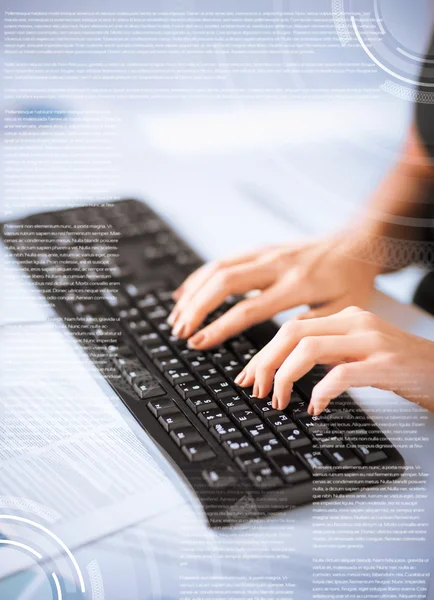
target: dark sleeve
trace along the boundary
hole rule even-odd
[[[434,159],[434,87],[428,87],[421,84],[426,83],[434,84],[434,34],[430,44],[420,76],[420,84],[418,89],[416,109],[416,124],[420,137],[433,161]]]

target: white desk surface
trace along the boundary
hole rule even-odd
[[[121,140],[122,167],[118,193],[146,198],[207,259],[244,250],[248,248],[301,237],[299,231],[265,208],[255,206],[227,182],[195,168],[193,164],[156,152],[137,139],[132,144],[131,131],[125,130]],[[143,527],[139,525],[76,551],[76,559],[84,561],[97,560],[102,571],[107,598],[177,598],[179,573],[248,574],[253,563],[242,558],[231,560],[224,559],[228,542],[227,535],[212,532],[194,516],[195,500],[188,497],[184,510],[162,515]],[[291,560],[270,558],[262,561],[264,574],[286,574],[298,582],[297,600],[310,597],[310,563],[312,552],[309,534],[311,526],[312,509],[308,506],[296,510],[290,517],[292,524],[286,533],[280,515],[230,532],[230,544],[243,546],[247,535],[258,535],[262,539],[273,538],[279,532],[282,545],[295,547]],[[434,319],[412,306],[401,304],[376,291],[372,303],[372,309],[381,316],[407,330],[434,340]],[[359,390],[353,394],[370,413],[378,405],[390,407],[390,411],[409,410],[409,418],[419,419],[420,410],[392,394],[369,390]],[[182,559],[173,550],[183,538],[189,518],[198,543],[214,550],[215,559],[209,564],[205,561],[189,561],[189,567],[180,566]],[[408,465],[418,465],[428,473],[432,473],[433,443],[428,441],[423,452],[417,449],[402,450]],[[410,555],[432,556],[432,543],[421,548],[408,546],[402,550]],[[120,403],[118,409],[138,436],[144,434]],[[424,423],[424,435],[433,438],[434,417],[430,415]],[[434,524],[434,511],[432,504],[426,508],[426,519]],[[397,548],[381,545],[380,553],[393,555]],[[13,314],[11,320],[24,320],[32,314],[27,310],[25,314]],[[434,498],[434,484],[431,476],[428,481],[428,494]],[[9,308],[5,297],[2,317],[6,322]],[[161,461],[157,450],[154,457]]]

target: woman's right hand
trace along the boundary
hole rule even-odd
[[[311,308],[301,318],[326,316],[337,312],[350,305],[366,306],[374,285],[374,280],[379,271],[378,266],[356,259],[353,250],[357,245],[353,232],[305,242],[262,249],[240,256],[206,264],[190,275],[174,293],[176,304],[168,320],[174,334],[181,338],[189,338],[189,346],[196,349],[206,349],[217,345],[247,328],[274,316],[280,312],[301,305],[307,305]],[[203,328],[198,330],[208,314],[215,310],[229,295],[245,293],[257,289],[259,294],[249,296],[232,307],[222,316]]]

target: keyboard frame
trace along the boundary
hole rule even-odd
[[[281,488],[266,490],[256,489],[240,469],[236,474],[241,475],[239,484],[231,488],[215,489],[208,486],[202,477],[203,463],[191,463],[148,409],[145,402],[139,399],[129,384],[124,379],[113,379],[104,377],[142,428],[153,440],[165,458],[198,498],[211,527],[226,527],[251,519],[263,517],[270,513],[285,511],[317,500],[321,501],[336,494],[347,494],[349,482],[351,491],[390,482],[401,475],[405,465],[403,457],[367,415],[366,421],[387,447],[388,463],[365,465],[361,467],[336,467],[333,472],[318,476],[311,480],[293,485],[286,484]],[[183,411],[216,453],[216,458],[206,462],[206,468],[226,466],[237,469],[235,464],[211,433],[185,403],[130,334],[124,329],[124,335],[135,350],[138,358],[159,382],[169,396],[175,400],[178,407]],[[270,320],[249,329],[246,333],[256,346],[261,347],[273,338],[279,327],[274,321]],[[151,209],[146,203],[128,198],[118,202],[139,202],[147,207],[152,218],[159,219],[197,260],[197,264],[203,264],[203,259],[185,242],[184,238],[169,226],[160,215]],[[58,299],[50,302],[57,314],[63,319],[75,316],[65,300]],[[312,378],[308,374],[293,386],[302,397],[307,397],[306,391],[313,388]],[[56,211],[46,211],[34,214],[51,216],[85,208],[77,207]],[[105,375],[109,366],[113,366],[109,357],[106,362],[94,365]],[[2,238],[5,242],[4,225],[10,222],[21,222],[34,215],[20,219],[14,219],[0,224]],[[40,263],[35,262],[21,266],[31,278],[30,269]],[[345,401],[352,403],[360,411],[359,406],[348,394],[344,394]],[[326,493],[322,493],[323,483],[333,488]],[[180,284],[185,277],[184,273],[174,284]],[[32,281],[44,295],[36,281]],[[96,342],[94,349],[101,348]],[[318,481],[318,492],[314,485]],[[75,329],[68,329],[74,335]],[[12,254],[20,265],[20,260]]]

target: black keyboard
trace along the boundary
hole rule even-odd
[[[320,365],[295,384],[290,404],[284,411],[273,410],[270,397],[263,400],[253,397],[252,390],[237,388],[234,379],[251,357],[275,335],[278,326],[269,320],[209,351],[195,351],[188,348],[186,342],[172,335],[166,320],[174,304],[171,293],[190,273],[202,264],[200,257],[156,214],[144,203],[129,199],[118,202],[37,214],[2,225],[2,239],[89,354],[94,362],[142,427],[151,437],[196,493],[212,526],[224,526],[381,483],[397,478],[403,472],[404,460],[386,437],[347,393],[335,399],[320,417],[309,416],[307,409],[312,388],[325,371]],[[207,323],[219,316],[240,298],[229,297],[222,306],[208,317]]]

